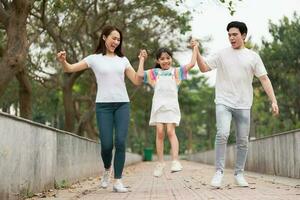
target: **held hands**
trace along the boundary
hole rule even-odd
[[[65,51],[61,51],[57,53],[57,60],[61,63],[67,62],[66,61],[66,52]]]
[[[199,42],[194,38],[191,38],[190,43],[190,47],[193,49],[197,48],[197,50],[199,46]]]
[[[147,59],[148,55],[146,50],[145,49],[141,49],[139,54],[138,57],[140,61],[145,61]]]

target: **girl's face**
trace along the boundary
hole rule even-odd
[[[112,31],[106,38],[104,35],[103,39],[105,40],[106,50],[107,48],[107,53],[114,53],[115,49],[119,46],[120,42],[120,33],[117,31],[116,30]]]
[[[168,54],[169,53],[163,52],[157,61],[157,62],[161,67],[164,70],[166,70],[170,68],[172,63],[172,57]]]

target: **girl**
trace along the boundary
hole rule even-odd
[[[182,80],[186,79],[188,71],[195,65],[198,48],[196,41],[191,41],[191,45],[193,48],[192,58],[189,64],[176,68],[172,67],[172,53],[168,49],[164,48],[159,49],[156,55],[156,64],[155,68],[145,71],[144,76],[144,83],[150,84],[154,89],[154,94],[152,104],[151,115],[149,125],[152,126],[156,126],[156,147],[158,159],[158,163],[155,168],[153,175],[157,177],[161,176],[165,166],[163,158],[163,152],[164,130],[166,127],[168,137],[171,144],[172,160],[171,172],[182,171],[182,166],[178,160],[178,156],[179,146],[177,137],[175,131],[175,126],[178,126],[181,118],[178,100],[178,87]]]
[[[113,26],[108,26],[104,28],[99,40],[98,46],[94,54],[88,56],[78,63],[70,64],[66,61],[66,52],[62,51],[57,54],[58,61],[62,64],[65,72],[75,72],[83,70],[87,68],[91,68],[95,75],[97,83],[96,110],[97,125],[98,125],[101,144],[101,154],[105,169],[104,174],[101,180],[101,185],[103,188],[107,188],[110,180],[113,144],[113,132],[115,129],[115,138],[114,173],[115,182],[114,180],[113,190],[116,192],[127,192],[128,190],[122,183],[121,179],[125,160],[125,144],[128,130],[130,105],[124,79],[125,74],[131,81],[134,85],[141,85],[144,71],[143,67],[144,61],[147,55],[145,50],[142,50],[139,55],[139,67],[137,73],[135,71],[128,60],[122,52],[122,32],[117,28]]]

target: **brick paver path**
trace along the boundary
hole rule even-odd
[[[93,200],[119,200],[123,199],[134,200],[218,200],[277,200],[300,200],[300,180],[278,177],[269,176],[255,173],[246,172],[246,178],[251,186],[247,188],[243,188],[237,187],[234,183],[233,175],[233,170],[226,170],[224,178],[223,187],[219,189],[215,189],[208,185],[214,173],[214,167],[193,162],[181,161],[185,170],[175,173],[170,173],[170,162],[167,162],[167,167],[163,176],[159,178],[152,177],[152,172],[156,162],[144,162],[130,166],[125,169],[123,183],[129,187],[130,193],[116,193],[112,192],[112,185],[107,189],[103,189],[99,187],[99,178],[95,179],[91,179],[73,185],[68,189],[49,192],[44,199],[59,199],[64,200],[68,199]],[[34,199],[40,199],[36,197]]]

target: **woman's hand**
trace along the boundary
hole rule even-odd
[[[61,63],[67,62],[66,61],[66,52],[65,51],[61,51],[57,53],[57,60]]]
[[[145,49],[141,49],[138,57],[141,61],[142,58],[144,61],[147,59],[148,55],[146,50]]]

